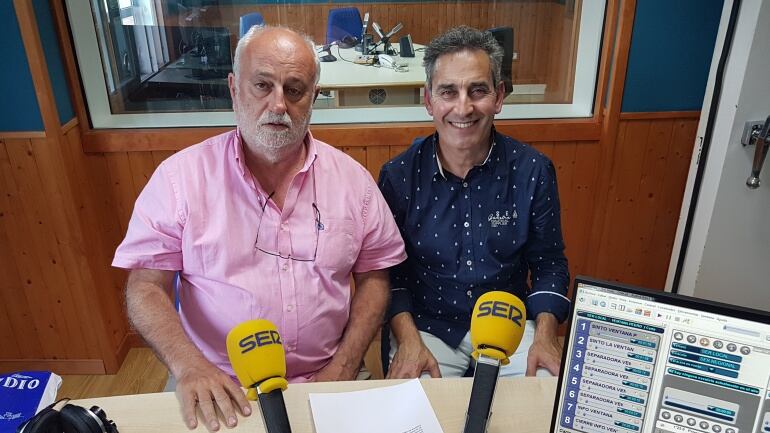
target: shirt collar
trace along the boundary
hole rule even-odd
[[[443,167],[441,163],[437,152],[438,136],[438,132],[435,132],[432,137],[433,151],[433,158],[435,162],[434,171],[434,176],[439,173],[446,181],[446,176],[443,170]],[[496,132],[493,127],[492,131],[492,135],[493,139],[488,153],[486,157],[482,163],[476,165],[476,167],[483,166],[489,162],[493,152],[496,146],[496,141],[497,136]]]

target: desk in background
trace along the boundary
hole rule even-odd
[[[550,427],[557,382],[557,378],[501,378],[497,387],[488,433],[546,433]],[[110,419],[115,420],[120,433],[185,433],[189,431],[182,420],[177,399],[173,393],[148,394],[78,400],[72,403],[87,407],[97,405],[104,409]],[[462,431],[472,384],[472,378],[451,379],[425,379],[421,381],[444,432],[455,433]],[[293,433],[314,433],[308,395],[312,392],[337,392],[354,391],[397,384],[404,381],[368,381],[291,384],[284,396]],[[238,427],[231,429],[221,428],[221,432],[265,432],[256,402],[252,404],[254,410],[249,418],[239,418]],[[206,432],[205,427],[199,424],[196,432]]]
[[[423,46],[415,44],[415,57],[407,57],[393,56],[398,64],[406,65],[407,71],[398,71],[388,67],[356,64],[351,62],[361,54],[352,48],[344,49],[335,47],[330,50],[337,57],[338,61],[321,63],[321,75],[319,85],[322,91],[333,93],[331,98],[326,98],[326,102],[320,98],[321,104],[317,103],[315,108],[329,108],[367,106],[390,106],[421,105],[423,101],[422,91],[426,77],[422,63],[424,58]],[[506,97],[505,103],[532,103],[543,102],[546,89],[546,84],[514,84],[512,93]]]
[[[345,49],[334,47],[330,50],[338,61],[321,63],[321,75],[319,85],[323,92],[334,92],[327,108],[365,106],[421,105],[421,90],[425,81],[425,74],[422,66],[423,52],[418,50],[413,58],[393,56],[397,63],[401,65],[406,65],[407,70],[399,71],[389,67],[374,65],[353,64],[353,60],[361,54],[352,48]]]

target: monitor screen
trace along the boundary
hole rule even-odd
[[[770,314],[686,297],[580,278],[575,282],[573,313],[565,343],[565,350],[552,423],[552,432],[621,433],[707,432],[712,433],[770,433]]]

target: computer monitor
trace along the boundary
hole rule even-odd
[[[551,426],[551,432],[622,433],[706,432],[711,433],[770,433],[770,313],[579,277],[575,281],[573,308]]]

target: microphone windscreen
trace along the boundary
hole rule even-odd
[[[523,302],[513,294],[500,291],[492,291],[481,296],[474,307],[471,319],[470,333],[474,359],[481,354],[497,359],[506,365],[510,356],[515,352],[521,342],[526,322],[526,311]]]
[[[266,381],[271,383],[270,388],[286,388],[286,368],[285,355],[279,334],[275,325],[267,320],[259,319],[240,323],[228,333],[226,341],[228,356],[234,371],[240,383],[243,388],[252,388],[261,384]],[[260,392],[269,392],[269,389],[264,389],[260,386]]]

